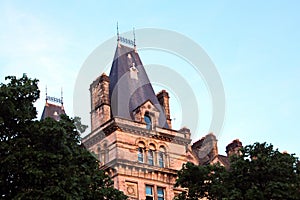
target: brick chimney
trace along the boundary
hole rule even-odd
[[[165,90],[160,91],[157,95],[156,95],[159,102],[163,109],[165,113],[167,123],[170,129],[172,128],[171,120],[170,115],[169,99],[169,95],[167,91]]]
[[[239,139],[236,139],[234,140],[229,144],[226,146],[226,152],[228,157],[232,156],[233,155],[240,155],[241,151],[240,153],[240,149],[244,146],[242,146],[242,142],[239,141]]]
[[[91,132],[99,127],[104,123],[109,120],[111,116],[110,115],[111,111],[110,110],[109,89],[109,83],[110,81],[108,76],[104,73],[94,81],[90,86],[91,106]]]

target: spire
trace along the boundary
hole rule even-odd
[[[158,125],[161,127],[170,128],[166,122],[166,117],[160,104],[155,94],[153,89],[138,53],[133,48],[120,44],[116,49],[116,50],[109,77],[110,79],[109,94],[109,98],[111,102],[112,115],[133,120],[133,111],[147,101],[151,101],[152,104],[158,109],[160,113],[158,121]]]

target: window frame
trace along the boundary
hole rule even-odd
[[[145,191],[146,195],[144,196],[146,196],[146,200],[154,200],[154,186],[152,185],[145,185]],[[151,190],[151,194],[148,194],[147,192],[147,188],[150,188]]]
[[[149,149],[148,152],[148,164],[152,166],[154,166],[154,151],[151,149]]]
[[[142,147],[138,147],[138,162],[143,163],[144,163],[144,149]],[[141,157],[141,161],[140,159]]]
[[[157,199],[160,200],[165,200],[165,189],[166,188],[162,187],[157,186],[156,190],[157,188],[157,193],[156,191],[157,195]],[[161,188],[162,194],[159,194],[159,191]]]
[[[153,122],[152,121],[152,117],[151,117],[149,112],[146,112],[144,115],[144,121],[146,124],[146,129],[148,130],[152,130]]]
[[[164,168],[165,166],[165,153],[161,151],[159,151],[158,154],[158,163],[159,167]]]

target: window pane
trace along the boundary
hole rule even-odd
[[[152,127],[152,124],[150,116],[146,115],[144,116],[144,120],[146,124],[146,127],[149,131]]]
[[[158,200],[164,200],[164,188],[158,187],[157,188],[157,192]]]
[[[163,196],[164,195],[164,191],[163,188],[159,187],[157,188],[158,196],[162,196],[161,195]]]
[[[153,186],[148,186],[147,184],[146,189],[146,200],[153,200]]]
[[[164,156],[162,152],[159,152],[159,165],[160,167],[164,167]]]
[[[150,150],[148,152],[148,162],[150,165],[154,165],[153,158],[153,152],[154,151]]]
[[[138,160],[139,162],[143,162],[143,150],[140,146],[138,149]]]
[[[146,186],[146,195],[148,195],[152,196],[153,194],[153,187],[151,186]]]

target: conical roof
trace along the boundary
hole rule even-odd
[[[159,110],[160,113],[158,125],[161,127],[169,128],[166,122],[166,117],[160,104],[155,94],[152,86],[150,82],[139,55],[135,49],[118,43],[116,50],[109,77],[110,79],[110,89],[109,93],[111,102],[112,115],[128,119],[133,120],[133,111],[147,101],[150,100],[155,107]]]

